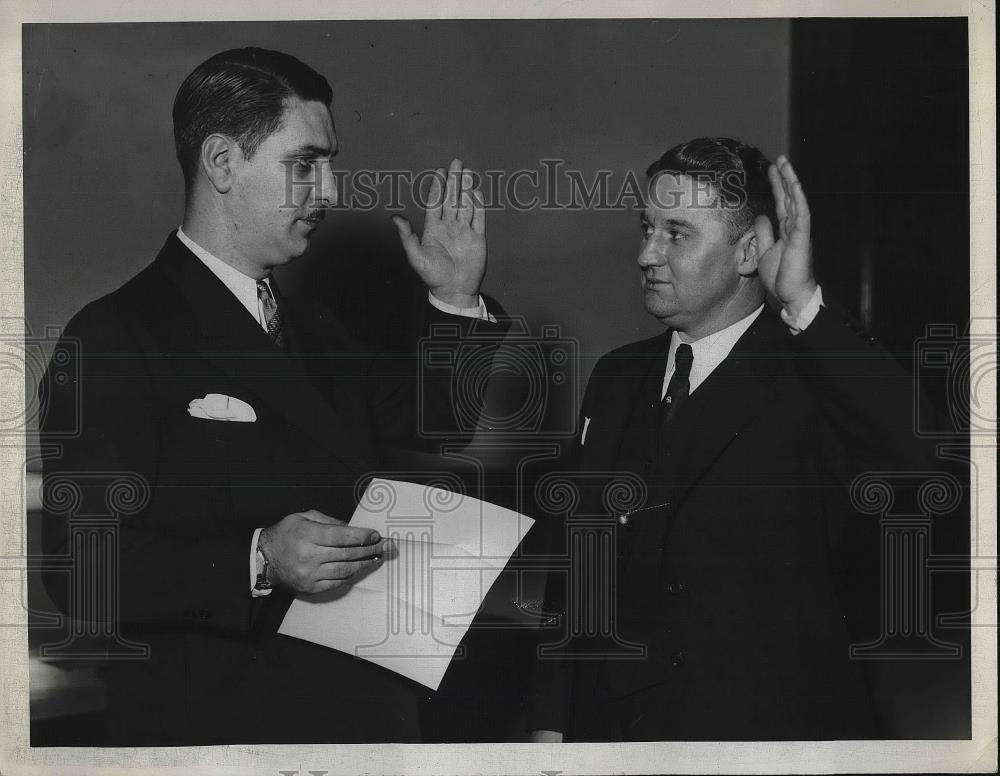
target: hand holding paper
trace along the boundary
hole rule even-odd
[[[296,594],[306,595],[319,594],[350,583],[354,577],[379,565],[394,551],[391,540],[383,540],[378,532],[362,527],[350,526],[341,521],[315,510],[291,514],[261,532],[258,548],[269,559],[272,583]]]
[[[320,595],[297,598],[288,611],[278,632],[320,644],[370,661],[436,689],[482,601],[533,523],[532,519],[487,502],[442,490],[404,482],[375,479],[369,486],[352,519],[350,528],[373,531],[395,543],[399,557],[367,567],[350,584]]]

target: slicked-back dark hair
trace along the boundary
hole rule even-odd
[[[708,178],[721,203],[723,218],[728,225],[730,243],[736,243],[744,233],[753,226],[755,218],[760,215],[768,215],[773,228],[777,228],[775,207],[767,172],[771,163],[759,149],[734,139],[724,137],[710,138],[702,136],[677,145],[668,150],[645,171],[650,180],[662,172],[687,175],[697,179]]]
[[[203,141],[212,133],[221,133],[234,139],[247,158],[251,158],[263,141],[281,127],[286,99],[296,97],[304,101],[319,101],[329,107],[332,101],[332,90],[325,78],[293,56],[281,52],[252,47],[224,51],[213,56],[201,64],[185,78],[178,91],[173,104],[173,125],[176,153],[184,174],[186,189],[190,189],[193,184]]]

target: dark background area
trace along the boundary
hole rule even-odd
[[[810,200],[817,271],[825,296],[852,314],[918,377],[920,389],[943,414],[940,430],[956,419],[943,410],[949,406],[949,384],[960,371],[926,370],[914,356],[918,347],[950,348],[958,343],[920,343],[930,324],[951,325],[962,336],[970,316],[968,39],[966,18],[795,20],[791,28],[790,153]],[[965,614],[969,607],[969,575],[960,571],[931,575],[932,616],[961,612],[952,628],[933,627],[934,636],[962,648],[961,660],[901,660],[870,662],[869,668],[887,735],[918,738],[971,737],[969,635]],[[960,558],[969,554],[968,498],[954,513],[934,519],[931,531],[931,553]],[[968,469],[942,462],[942,469],[952,469],[968,484]],[[871,557],[869,579],[877,575],[878,558]],[[871,601],[855,601],[852,608],[863,611]]]
[[[969,319],[968,86],[966,19],[675,20],[342,22],[113,25],[29,25],[24,28],[25,311],[31,332],[64,325],[83,304],[114,289],[148,263],[182,216],[182,186],[170,135],[170,104],[183,75],[214,52],[233,46],[260,45],[292,52],[330,78],[341,151],[336,163],[347,169],[430,169],[458,155],[473,169],[537,169],[542,158],[558,158],[589,176],[605,168],[619,181],[628,170],[640,172],[668,146],[697,135],[732,135],[759,146],[768,156],[789,152],[812,205],[818,276],[827,298],[855,314],[906,363],[929,323],[953,324],[960,333]],[[502,211],[489,213],[490,267],[484,290],[526,321],[531,333],[552,324],[577,347],[578,381],[555,402],[572,406],[597,358],[610,348],[658,332],[659,324],[642,312],[636,280],[637,216],[627,211]],[[393,343],[398,316],[422,297],[384,210],[367,213],[333,212],[307,254],[279,276],[286,293],[308,290],[321,295],[373,348]],[[434,705],[434,736],[449,740],[514,740],[520,733],[531,632],[473,630],[466,659],[450,672]],[[957,627],[942,638],[965,645],[964,660],[880,665],[886,691],[887,731],[901,737],[966,737],[969,732],[968,631]],[[65,672],[33,662],[33,741],[86,735],[100,705],[100,687],[85,668]],[[968,576],[954,573],[934,577],[935,613],[967,610]],[[968,521],[954,514],[934,529],[934,551],[968,555]],[[512,595],[511,580],[502,580],[490,597],[500,605]],[[940,400],[947,386],[932,375],[924,384]],[[32,631],[32,642],[57,640],[52,631]],[[81,688],[72,706],[62,702],[67,686]],[[418,228],[422,219],[410,202],[406,211]]]
[[[790,153],[811,203],[818,275],[828,295],[863,320],[868,330],[901,358],[906,358],[928,323],[965,324],[969,317],[969,131],[967,26],[965,18],[943,19],[798,20],[791,27]]]

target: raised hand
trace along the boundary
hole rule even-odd
[[[410,264],[437,299],[459,307],[475,307],[478,303],[480,286],[486,269],[487,251],[484,202],[479,191],[473,187],[473,174],[464,168],[460,159],[453,159],[447,172],[439,167],[430,189],[423,233],[419,238],[406,219],[400,216],[393,217]]]
[[[779,226],[776,240],[769,219],[760,215],[755,222],[758,253],[758,273],[766,289],[792,314],[796,314],[809,302],[817,286],[813,273],[810,240],[810,213],[804,192],[792,166],[786,157],[779,156],[768,172],[776,207]]]

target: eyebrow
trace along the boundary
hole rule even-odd
[[[319,146],[312,144],[306,144],[293,150],[288,153],[288,157],[305,156],[335,156],[339,149],[333,150],[325,146]]]
[[[667,218],[662,220],[659,222],[667,226],[682,227],[694,231],[696,230],[696,226],[688,220],[675,218]],[[653,223],[651,219],[643,212],[640,216],[641,221],[645,223]]]

